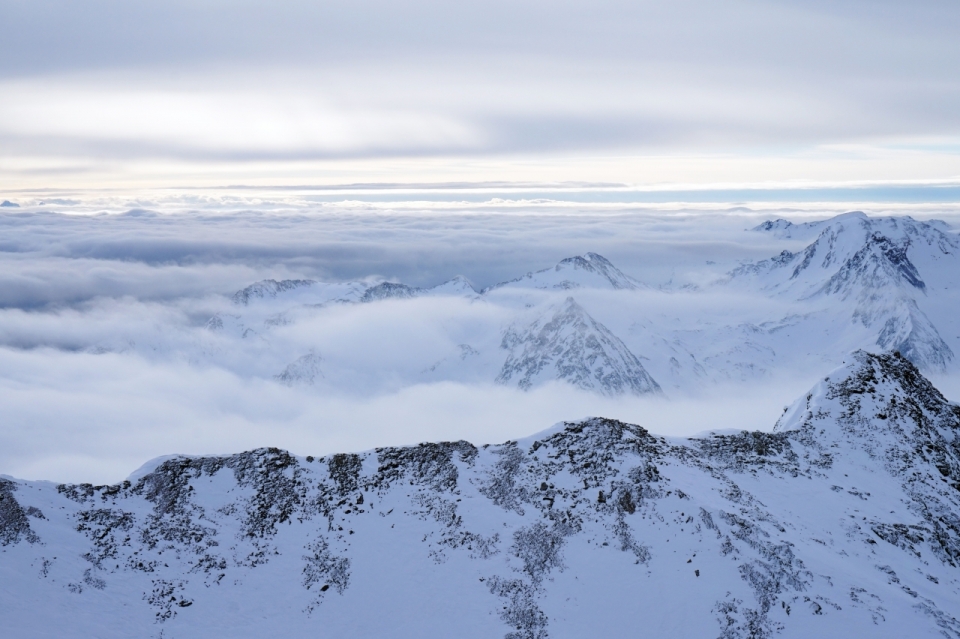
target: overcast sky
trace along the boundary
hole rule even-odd
[[[635,184],[790,181],[952,180],[960,176],[960,6],[955,0],[802,2],[727,0],[540,2],[331,1],[97,0],[0,0],[0,170],[0,189],[238,183],[303,184],[468,180],[597,181]]]

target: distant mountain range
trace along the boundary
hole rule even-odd
[[[270,448],[223,456],[161,458],[116,485],[65,484],[0,479],[0,622],[5,637],[147,637],[168,639],[287,636],[547,639],[639,635],[732,639],[788,637],[960,637],[960,406],[947,401],[902,355],[857,352],[784,412],[772,433],[744,431],[686,439],[658,437],[639,426],[599,417],[561,424],[527,439],[481,448],[461,440],[313,458]],[[568,300],[551,315],[563,329],[533,329],[549,343],[571,346],[568,336],[590,317]],[[595,364],[570,380],[597,383]],[[626,375],[619,360],[603,374]]]
[[[918,222],[908,217],[871,218],[856,211],[821,222],[794,224],[785,220],[767,221],[752,230],[790,243],[809,242],[802,250],[785,250],[770,259],[743,263],[708,286],[675,290],[647,285],[627,275],[596,252],[567,258],[552,267],[477,291],[469,281],[460,276],[431,289],[384,281],[325,283],[302,279],[261,281],[233,294],[234,310],[211,318],[207,326],[240,349],[252,349],[266,358],[288,357],[268,374],[286,381],[306,353],[315,353],[314,377],[335,385],[342,367],[359,374],[348,355],[326,359],[322,343],[297,343],[273,338],[286,327],[310,321],[336,306],[456,298],[472,305],[455,319],[436,315],[432,319],[451,335],[447,353],[424,350],[423,360],[390,373],[407,384],[443,380],[499,383],[527,389],[555,380],[607,395],[661,393],[729,380],[748,380],[799,367],[811,370],[838,363],[847,354],[859,348],[901,353],[924,371],[938,374],[952,369],[960,339],[960,321],[954,307],[960,290],[960,240],[942,222]],[[716,316],[696,304],[721,295],[733,300],[750,298],[742,307],[732,306]],[[505,311],[513,318],[493,324],[483,309],[491,306]],[[470,348],[472,357],[458,357],[460,347]],[[416,339],[398,331],[397,340]],[[397,312],[400,307],[383,307],[383,312]]]

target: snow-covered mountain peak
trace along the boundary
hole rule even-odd
[[[770,232],[770,231],[779,232],[792,228],[795,224],[785,219],[779,218],[775,220],[767,220],[749,230],[755,231]]]
[[[851,427],[844,430],[852,437],[886,441],[889,446],[907,446],[912,437],[943,438],[960,451],[960,405],[949,401],[921,374],[917,366],[898,351],[878,354],[859,350],[852,353],[844,364],[817,383],[806,396],[793,404],[776,424],[774,432],[810,429],[819,422],[833,420]],[[837,434],[820,431],[815,436],[831,438]],[[863,429],[856,428],[857,424],[866,425]]]
[[[277,280],[271,279],[267,279],[252,284],[237,292],[232,297],[232,301],[237,304],[245,306],[249,304],[252,300],[276,298],[278,294],[300,288],[314,285],[316,282],[312,280],[300,279]]]
[[[591,252],[581,256],[570,257],[562,260],[554,267],[531,273],[515,280],[498,284],[485,290],[484,292],[504,287],[532,288],[562,290],[581,288],[597,288],[619,290],[631,290],[641,288],[641,284],[621,271],[608,260],[599,254]]]
[[[501,346],[510,353],[495,381],[504,384],[514,384],[527,390],[537,383],[554,379],[562,380],[584,389],[596,391],[606,395],[661,393],[661,389],[626,345],[603,325],[590,316],[571,296],[560,305],[550,309],[527,326],[520,328],[512,327],[504,333]]]
[[[842,263],[839,268],[817,292],[819,294],[833,294],[847,297],[853,294],[861,294],[866,289],[871,290],[912,288],[922,292],[926,287],[916,268],[907,255],[909,240],[904,240],[904,244],[899,244],[878,232],[872,232],[856,252]],[[794,270],[790,279],[796,279],[809,264],[809,259],[816,251],[807,249],[811,251]],[[824,263],[830,259],[828,255]]]
[[[471,282],[465,277],[458,275],[443,283],[428,289],[424,289],[424,293],[429,295],[444,296],[476,297],[478,293]]]
[[[324,376],[320,366],[323,360],[319,354],[311,352],[303,355],[293,362],[286,366],[284,370],[274,377],[279,382],[287,386],[306,385],[313,385],[317,378],[323,378]]]
[[[862,240],[878,232],[898,244],[912,243],[925,245],[945,254],[954,253],[960,245],[956,236],[946,232],[949,227],[940,220],[919,221],[907,216],[870,217],[861,211],[852,211],[825,220],[796,224],[784,219],[769,220],[753,228],[752,231],[769,232],[778,238],[810,241],[823,239],[822,244],[834,245],[841,241],[847,241],[846,251],[857,248]],[[821,251],[821,256],[826,256],[829,251]],[[844,249],[840,246],[841,254]]]
[[[730,274],[730,283],[755,287],[770,294],[792,298],[800,302],[811,300],[829,304],[829,311],[865,328],[874,335],[874,344],[888,351],[899,351],[924,370],[944,371],[953,358],[953,352],[917,302],[925,298],[928,285],[912,257],[926,264],[931,274],[943,278],[941,271],[953,262],[952,270],[960,266],[955,263],[960,255],[955,249],[956,240],[932,226],[906,218],[869,218],[861,214],[845,214],[825,225],[816,239],[802,251],[795,253],[785,250],[779,255],[760,262],[741,265]]]
[[[927,287],[918,270],[909,257],[909,250],[915,233],[894,233],[893,237],[873,228],[875,224],[867,218],[856,216],[840,220],[824,228],[815,240],[804,249],[796,253],[785,250],[776,256],[760,262],[741,265],[730,274],[731,281],[744,280],[756,281],[761,289],[795,296],[800,299],[822,294],[839,295],[844,298],[870,291],[885,290],[888,294],[905,289],[922,291]],[[942,235],[939,230],[928,229]]]
[[[558,273],[564,273],[570,271],[582,271],[589,274],[601,276],[607,280],[613,289],[634,289],[638,287],[636,282],[617,268],[607,259],[597,253],[589,252],[582,256],[578,256],[567,258],[558,263],[554,270]]]

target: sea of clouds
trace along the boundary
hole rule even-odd
[[[33,202],[0,214],[0,473],[29,480],[118,482],[149,458],[170,454],[230,453],[263,445],[314,455],[431,440],[467,439],[481,445],[526,436],[560,422],[597,414],[638,423],[661,435],[689,435],[713,428],[771,428],[781,412],[826,371],[784,371],[747,383],[730,383],[661,398],[609,398],[554,382],[527,392],[479,378],[410,384],[389,374],[433,348],[440,357],[452,345],[443,327],[464,319],[502,328],[511,319],[495,304],[478,310],[459,298],[348,306],[278,332],[277,342],[322,344],[324,356],[341,362],[339,376],[316,386],[287,388],[270,378],[284,363],[258,351],[234,351],[204,327],[213,314],[231,311],[233,292],[261,279],[307,278],[330,282],[384,278],[426,288],[463,274],[478,290],[590,251],[602,254],[628,274],[649,285],[680,291],[666,307],[643,312],[711,316],[770,302],[757,296],[737,299],[682,295],[684,285],[705,286],[745,260],[760,259],[798,246],[745,230],[770,217],[827,217],[842,210],[666,210],[538,204],[507,206],[344,204],[310,205],[259,201],[240,208],[233,202],[154,201],[61,205]],[[938,210],[936,217],[957,220],[950,210]],[[343,363],[356,362],[355,378]],[[650,304],[663,303],[664,296],[650,296]],[[950,377],[944,389],[960,390]]]

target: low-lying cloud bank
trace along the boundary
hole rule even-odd
[[[222,453],[272,445],[314,455],[430,440],[463,438],[479,444],[516,439],[559,422],[596,414],[638,423],[661,435],[686,435],[717,428],[770,428],[783,410],[831,367],[819,362],[681,392],[669,387],[652,362],[643,363],[664,386],[668,398],[608,398],[555,383],[526,392],[492,383],[497,371],[439,382],[422,371],[458,351],[460,326],[494,338],[515,319],[495,298],[477,304],[466,298],[421,299],[305,310],[300,322],[271,329],[269,349],[247,341],[243,348],[204,327],[211,316],[238,312],[229,295],[258,279],[306,278],[337,281],[379,276],[430,287],[462,273],[480,288],[556,264],[560,259],[593,251],[603,254],[629,275],[652,287],[613,299],[608,291],[582,290],[575,295],[615,333],[642,341],[650,326],[676,323],[696,332],[699,319],[720,323],[757,322],[781,313],[780,301],[746,292],[694,292],[748,259],[757,259],[800,248],[804,242],[744,231],[763,219],[792,213],[739,211],[710,216],[661,212],[521,209],[507,212],[424,212],[317,210],[257,212],[199,210],[192,213],[73,217],[26,209],[0,215],[0,473],[31,479],[108,482],[121,479],[147,459],[173,453]],[[321,355],[325,377],[312,386],[285,387],[272,377],[314,347]],[[956,375],[933,378],[952,398],[960,394]],[[497,343],[490,343],[487,353],[504,358]],[[500,292],[501,299],[533,294]],[[532,302],[552,303],[538,292]]]
[[[607,398],[556,383],[527,392],[491,384],[436,383],[416,385],[370,397],[318,392],[312,388],[290,388],[268,381],[242,378],[217,368],[198,368],[185,363],[155,363],[133,355],[72,353],[48,349],[20,350],[4,348],[0,350],[0,417],[0,465],[1,473],[21,478],[60,481],[117,482],[148,459],[167,454],[229,453],[261,446],[278,446],[306,456],[425,441],[466,439],[477,444],[502,442],[538,432],[557,422],[598,414],[641,424],[653,432],[666,435],[692,435],[707,429],[738,428],[771,429],[783,408],[813,383],[811,379],[770,381],[746,387],[719,388],[701,397],[673,401],[656,398]]]

